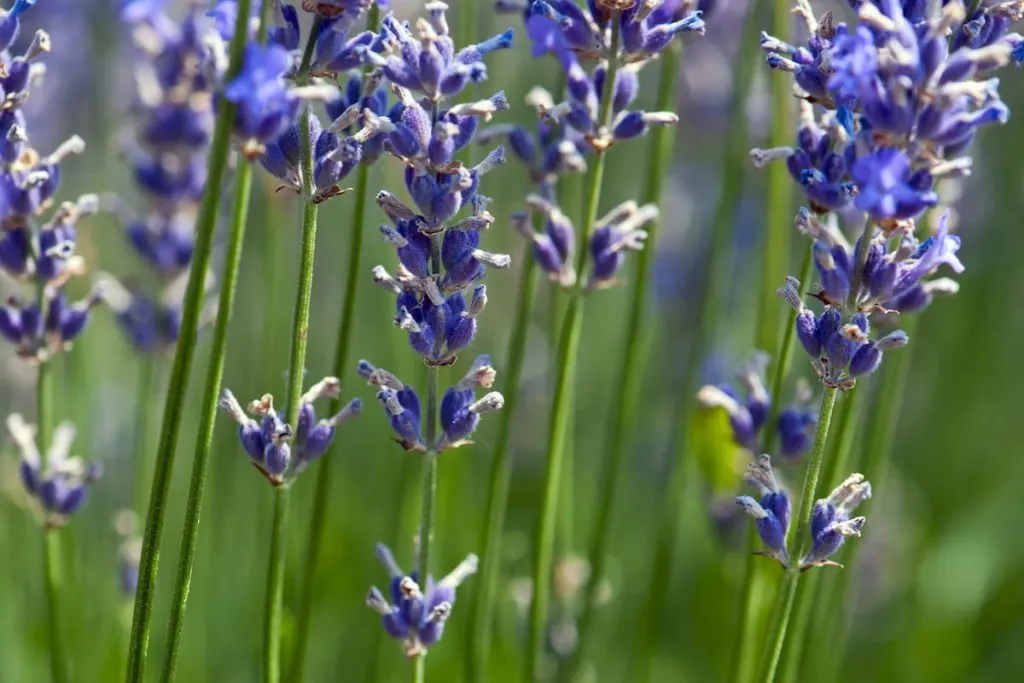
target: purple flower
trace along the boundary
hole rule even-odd
[[[69,454],[77,432],[71,423],[62,423],[54,430],[44,469],[36,441],[35,429],[26,423],[20,414],[11,414],[6,421],[8,433],[20,452],[20,474],[23,486],[31,498],[38,504],[44,515],[46,525],[52,527],[66,524],[70,516],[80,509],[86,498],[87,486],[100,477],[101,471],[98,465],[85,463]]]
[[[370,588],[366,604],[381,617],[383,627],[390,636],[401,641],[405,655],[409,657],[423,656],[443,635],[445,623],[451,614],[458,586],[477,571],[478,557],[471,554],[446,576],[437,582],[427,575],[425,587],[421,588],[418,570],[406,575],[397,564],[389,548],[381,543],[376,546],[376,556],[390,574],[388,596],[375,587]]]
[[[234,129],[235,135],[243,140],[246,154],[255,157],[262,153],[265,145],[283,133],[296,118],[299,107],[299,100],[284,77],[292,64],[287,50],[277,45],[264,46],[250,43],[246,48],[242,69],[238,76],[225,87],[224,96],[237,105]]]
[[[440,404],[440,420],[442,435],[437,446],[437,452],[469,443],[468,439],[478,427],[481,414],[501,409],[504,404],[504,398],[498,391],[490,392],[477,400],[475,393],[475,388],[491,388],[497,374],[491,366],[489,356],[483,355],[478,357],[462,380],[456,385],[447,389]]]
[[[800,569],[806,569],[814,566],[835,565],[827,559],[835,553],[848,537],[859,536],[866,521],[864,517],[850,518],[852,511],[861,503],[871,497],[871,486],[861,474],[852,474],[826,498],[819,500],[814,504],[810,518],[811,549],[800,563]]]
[[[786,537],[790,522],[790,502],[787,494],[780,486],[773,473],[770,455],[760,454],[748,465],[745,475],[746,481],[760,490],[761,497],[760,501],[748,496],[741,496],[736,499],[737,504],[749,515],[754,518],[758,534],[767,549],[762,553],[774,558],[784,566],[788,565],[788,555],[786,547]]]
[[[851,174],[859,189],[854,204],[875,220],[893,219],[901,220],[915,217],[938,202],[938,194],[932,190],[932,178],[926,171],[913,171],[909,159],[903,150],[893,147],[882,147],[869,154],[858,157],[851,168]]]

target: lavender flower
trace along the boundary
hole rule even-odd
[[[47,455],[45,469],[36,444],[36,428],[27,424],[21,414],[12,414],[7,419],[6,423],[9,436],[20,452],[20,473],[23,486],[31,498],[38,504],[48,528],[62,526],[85,502],[88,485],[97,479],[101,472],[97,464],[84,464],[80,458],[69,456],[76,432],[72,423],[62,423],[55,429]]]
[[[225,388],[220,403],[221,409],[227,412],[239,425],[238,435],[243,447],[253,464],[274,486],[288,485],[311,463],[324,454],[334,438],[336,427],[361,413],[361,400],[354,399],[333,416],[318,421],[313,403],[322,398],[337,398],[340,392],[340,381],[328,376],[311,387],[300,399],[299,420],[295,429],[284,421],[273,405],[273,397],[268,394],[248,404],[248,414],[257,417],[259,421],[248,416],[232,393]]]
[[[827,559],[834,554],[848,537],[861,535],[861,531],[866,521],[865,517],[851,518],[851,514],[858,505],[871,497],[871,487],[862,474],[852,474],[826,498],[817,501],[814,505],[810,520],[811,548],[807,555],[801,560],[800,569],[805,570],[815,566],[841,566]]]
[[[638,206],[635,201],[630,200],[614,208],[594,225],[588,246],[592,253],[591,268],[584,287],[589,290],[613,286],[619,282],[616,277],[624,262],[625,252],[641,250],[647,234],[642,227],[658,218],[659,212],[655,205]],[[532,211],[545,221],[544,233],[535,233],[525,214],[513,219],[513,227],[534,244],[534,257],[552,281],[566,288],[575,286],[577,277],[573,268],[575,244],[573,224],[554,203],[538,195],[529,195],[526,200]]]
[[[293,89],[289,87],[284,77],[292,64],[286,49],[276,45],[264,46],[250,43],[246,48],[241,70],[237,77],[225,85],[224,96],[236,104],[234,133],[242,142],[243,153],[251,160],[261,155],[265,145],[278,137],[297,117],[300,102]]]
[[[747,482],[759,489],[761,497],[759,501],[747,496],[741,496],[736,499],[737,504],[749,515],[754,518],[758,534],[767,549],[762,553],[777,560],[784,566],[788,566],[788,556],[786,548],[786,537],[789,528],[791,512],[791,505],[787,494],[779,484],[772,470],[770,455],[760,454],[748,466],[744,477]]]
[[[735,443],[755,452],[759,447],[762,431],[771,411],[772,398],[765,384],[765,375],[769,358],[763,351],[753,354],[740,371],[738,378],[745,390],[745,399],[731,384],[706,385],[697,392],[697,400],[704,408],[723,408],[729,416]],[[817,413],[808,409],[811,399],[810,389],[804,383],[797,387],[796,401],[779,411],[776,421],[776,431],[781,443],[780,455],[786,458],[795,458],[805,453],[811,443],[810,434],[817,422]]]
[[[497,0],[496,5],[500,10],[522,11],[535,57],[550,52],[560,56],[570,51],[589,58],[610,57],[612,48],[607,30],[613,11],[618,10],[621,38],[621,57],[626,61],[639,61],[649,59],[664,50],[678,34],[688,32],[704,33],[704,23],[699,12],[690,12],[691,4],[683,0],[666,0],[660,3],[631,0],[594,0],[581,9],[573,0],[535,0],[531,2],[511,2],[507,0]]]
[[[82,332],[101,293],[95,289],[82,301],[69,305],[62,289],[69,279],[85,272],[84,260],[76,253],[77,232],[80,220],[98,211],[99,201],[95,195],[83,195],[76,202],[63,202],[47,221],[40,221],[50,207],[60,182],[62,162],[69,156],[84,151],[84,141],[75,135],[47,156],[42,156],[30,146],[27,117],[22,108],[31,91],[38,86],[44,70],[37,60],[51,49],[49,34],[38,30],[23,54],[14,57],[7,49],[17,36],[20,25],[15,13],[0,17],[0,69],[5,107],[0,122],[0,188],[0,269],[16,281],[34,287],[30,304],[15,296],[0,306],[0,337],[13,344],[20,356],[33,362],[43,362],[70,345]]]
[[[381,616],[383,627],[390,636],[402,642],[403,651],[408,658],[421,656],[442,637],[445,624],[452,611],[458,586],[477,570],[478,560],[476,555],[469,555],[454,569],[437,583],[427,575],[425,590],[419,585],[420,578],[417,570],[407,576],[397,564],[390,549],[381,543],[376,546],[377,557],[390,574],[389,599],[375,586],[370,589],[367,599],[367,605]]]

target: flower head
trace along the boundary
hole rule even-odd
[[[451,614],[458,586],[477,571],[478,557],[471,554],[454,569],[437,583],[428,575],[424,586],[420,584],[421,579],[417,571],[406,575],[397,564],[389,548],[379,543],[376,549],[378,558],[390,574],[388,597],[374,586],[370,589],[366,604],[381,617],[383,626],[388,635],[402,642],[403,652],[409,657],[418,657],[426,654],[428,648],[435,644],[443,634],[445,623]]]
[[[255,157],[262,153],[263,146],[277,138],[296,118],[300,102],[284,77],[291,65],[291,60],[286,50],[276,45],[264,46],[251,42],[246,48],[241,71],[235,79],[225,85],[224,96],[236,104],[234,132],[242,141],[246,154]]]
[[[851,518],[851,514],[859,504],[871,497],[871,487],[862,474],[852,474],[826,498],[817,501],[813,507],[810,520],[811,548],[807,555],[801,560],[800,568],[805,570],[814,566],[831,565],[835,564],[827,559],[839,549],[847,537],[859,536],[866,521],[865,517]]]
[[[741,496],[736,499],[738,505],[755,520],[755,525],[759,536],[766,547],[764,554],[774,558],[785,566],[789,563],[786,548],[786,541],[790,520],[790,502],[788,496],[778,483],[771,466],[771,458],[766,454],[760,454],[748,465],[745,476],[747,482],[759,489],[761,497],[759,501],[747,496]]]
[[[97,464],[86,464],[79,458],[71,456],[70,452],[76,433],[74,426],[69,423],[61,423],[54,431],[51,443],[44,462],[36,444],[36,428],[28,424],[20,414],[12,414],[6,420],[8,435],[20,451],[20,471],[22,483],[26,491],[39,506],[45,518],[46,526],[62,526],[85,502],[88,485],[100,476],[101,470]]]

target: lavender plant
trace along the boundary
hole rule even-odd
[[[858,379],[875,371],[885,351],[905,345],[908,335],[897,329],[872,340],[870,319],[891,326],[893,314],[921,310],[936,292],[955,292],[955,282],[927,278],[945,263],[956,273],[964,269],[956,255],[960,243],[943,220],[937,233],[920,243],[914,235],[916,218],[939,201],[933,187],[937,179],[965,174],[972,163],[964,152],[981,126],[1005,121],[1008,110],[998,97],[998,79],[984,77],[1013,61],[1023,39],[1008,29],[1022,15],[1018,3],[1003,3],[968,16],[962,4],[950,3],[937,10],[919,3],[903,4],[888,0],[857,3],[857,25],[835,24],[830,13],[818,18],[805,0],[795,7],[811,37],[806,47],[798,47],[764,33],[760,41],[770,67],[793,73],[797,92],[803,100],[796,147],[751,151],[755,164],[785,158],[789,173],[802,187],[810,206],[798,215],[798,226],[814,241],[814,261],[822,286],[813,294],[824,306],[817,316],[806,308],[793,278],[779,292],[796,311],[795,331],[825,387],[814,448],[805,477],[792,545],[784,545],[788,521],[767,462],[758,461],[752,477],[766,494],[761,503],[742,497],[738,503],[758,521],[758,530],[770,553],[788,568],[771,627],[762,678],[774,681],[802,571],[826,563],[845,537],[859,535],[865,520],[848,516],[854,505],[870,493],[855,474],[834,498],[813,505],[837,390],[852,390]],[[850,214],[845,221],[862,232],[852,246],[830,221],[816,218],[830,212]]]
[[[84,141],[75,135],[45,157],[30,146],[29,121],[22,108],[32,91],[40,86],[45,69],[39,59],[51,49],[50,37],[44,30],[37,31],[25,51],[16,55],[9,50],[20,29],[18,15],[31,5],[25,4],[0,13],[0,70],[5,109],[0,117],[0,222],[0,271],[30,290],[30,301],[11,296],[0,308],[0,337],[14,346],[21,359],[37,366],[36,401],[36,426],[31,428],[19,414],[10,415],[6,425],[21,455],[20,473],[24,489],[39,507],[43,526],[43,568],[51,675],[56,683],[68,681],[68,669],[60,620],[59,591],[59,529],[84,502],[87,485],[99,475],[99,469],[68,456],[75,430],[69,422],[53,428],[54,362],[60,352],[69,350],[89,322],[91,309],[100,301],[100,291],[96,288],[80,302],[70,303],[64,289],[71,278],[85,273],[84,259],[76,253],[78,221],[99,209],[96,195],[84,195],[75,202],[61,203],[46,222],[40,222],[52,205],[60,183],[62,162],[70,155],[84,151]]]
[[[511,46],[511,31],[457,51],[449,33],[444,2],[426,3],[427,18],[416,21],[415,33],[388,14],[373,44],[382,46],[381,51],[367,50],[362,53],[390,82],[402,106],[383,144],[405,164],[405,182],[415,210],[387,191],[378,193],[377,201],[392,223],[379,228],[385,239],[396,248],[400,264],[393,275],[382,266],[374,267],[373,280],[396,296],[395,325],[407,333],[409,345],[427,364],[427,390],[425,410],[414,387],[362,360],[359,374],[379,389],[377,397],[387,414],[397,442],[406,450],[424,454],[423,501],[416,566],[413,575],[393,579],[393,606],[373,592],[367,603],[382,615],[387,633],[403,640],[405,654],[415,658],[414,680],[424,680],[423,656],[438,637],[451,609],[455,585],[476,568],[475,556],[455,574],[459,579],[440,592],[431,588],[430,565],[438,458],[442,451],[469,443],[483,413],[500,409],[505,401],[498,391],[477,398],[475,389],[492,387],[496,375],[487,356],[480,356],[463,379],[440,395],[439,368],[455,364],[458,354],[474,341],[478,318],[487,304],[486,288],[481,282],[488,267],[508,268],[511,257],[480,249],[481,233],[495,221],[486,208],[489,200],[478,192],[483,175],[505,162],[504,147],[498,147],[471,169],[455,159],[455,154],[471,142],[480,120],[489,121],[494,113],[509,108],[501,91],[488,99],[445,106],[445,99],[457,96],[469,83],[486,78],[485,54]],[[426,605],[416,580],[427,576]],[[386,563],[392,574],[401,574],[392,560]],[[469,216],[455,220],[464,207],[470,208]],[[399,582],[409,588],[404,593],[398,589]]]
[[[535,57],[553,52],[565,72],[569,99],[559,104],[537,100],[554,122],[562,120],[587,142],[597,158],[593,161],[585,214],[578,232],[556,205],[542,197],[531,198],[531,208],[546,219],[547,235],[536,235],[529,229],[524,235],[534,243],[538,265],[557,282],[574,291],[558,334],[559,342],[555,363],[558,368],[549,431],[548,458],[544,494],[537,533],[528,649],[524,677],[535,677],[546,627],[556,512],[561,483],[571,392],[582,320],[582,294],[615,284],[627,251],[639,250],[647,235],[642,228],[657,217],[657,207],[626,202],[598,220],[606,151],[618,142],[644,135],[652,125],[671,125],[679,119],[672,113],[629,110],[639,87],[638,71],[642,64],[666,48],[677,33],[703,31],[703,21],[682,2],[664,3],[656,7],[648,2],[590,2],[585,10],[570,2],[533,2],[523,10]],[[580,60],[602,60],[591,74],[585,70]]]

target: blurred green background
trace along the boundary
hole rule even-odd
[[[913,339],[908,392],[898,397],[893,465],[884,480],[869,470],[877,491],[856,567],[847,570],[856,595],[840,616],[852,633],[838,681],[979,682],[1012,680],[1024,670],[1024,551],[1019,520],[1024,461],[1020,435],[1024,276],[1021,120],[1012,118],[1004,128],[985,131],[975,148],[975,174],[942,193],[957,211],[966,268],[959,295],[934,302]],[[742,0],[720,0],[708,18],[708,36],[687,42],[678,90],[676,153],[663,200],[664,226],[657,254],[644,387],[615,522],[609,598],[601,609],[590,671],[602,681],[628,681],[666,480],[683,431],[681,404],[703,379],[683,375],[700,297],[699,278],[718,196],[741,21],[752,9]],[[74,351],[59,358],[58,418],[79,425],[76,453],[101,462],[107,472],[63,536],[64,619],[74,683],[120,681],[130,621],[130,605],[118,590],[119,538],[112,522],[117,511],[134,506],[138,451],[154,448],[163,394],[137,395],[142,362],[120,336],[109,311],[101,309]],[[418,512],[419,457],[394,445],[385,419],[353,365],[343,378],[344,398],[363,397],[364,416],[340,430],[324,555],[319,572],[308,681],[404,681],[409,665],[364,604],[365,589],[388,578],[372,555],[375,542],[387,542],[409,568]],[[217,427],[178,681],[248,683],[259,679],[260,624],[272,493],[248,463],[224,419]],[[48,81],[33,97],[32,140],[44,152],[73,130],[90,142],[88,153],[67,163],[61,199],[88,191],[116,193],[132,203],[137,197],[118,149],[128,126],[131,54],[111,0],[51,0],[52,14],[40,8],[33,18],[54,34]],[[661,618],[652,630],[653,680],[723,680],[731,661],[743,545],[736,521],[719,519],[707,482],[693,476],[670,583],[661,587]],[[283,394],[299,242],[299,205],[261,171],[257,179],[224,383],[245,400],[267,392]],[[502,592],[488,681],[518,681],[525,630],[523,591],[542,483],[550,380],[550,287],[541,284],[513,443],[515,467],[504,548]],[[557,545],[564,560],[584,551],[589,540],[615,387],[628,291],[624,286],[594,296],[587,317],[576,393],[572,480]],[[20,491],[13,446],[0,443],[0,682],[33,683],[47,680],[40,533]],[[723,379],[751,352],[763,225],[763,175],[752,170],[745,175],[731,248],[732,268],[714,276],[725,292],[705,376]],[[440,464],[435,566],[446,569],[478,549],[496,420],[487,419],[471,447],[444,453]],[[341,305],[352,195],[326,202],[321,212],[308,367],[310,381],[329,374]],[[423,387],[424,369],[391,323],[393,300],[368,280],[371,265],[394,265],[394,255],[373,229],[386,218],[372,204],[353,352]],[[172,488],[149,661],[159,662],[188,479],[208,335],[202,339]],[[531,61],[521,35],[515,50],[494,54],[482,97],[501,87],[514,105],[499,121],[532,122],[522,96],[536,84],[554,87],[554,66]],[[501,377],[520,271],[514,267],[488,276],[489,301],[473,351],[492,355]],[[483,186],[499,222],[485,235],[486,248],[522,257],[524,244],[504,220],[530,190],[523,168],[512,162],[487,177]],[[149,276],[128,249],[118,224],[102,216],[81,229],[79,249],[92,268],[143,281]],[[430,681],[462,681],[465,632],[474,580],[470,579],[427,666]],[[314,483],[312,471],[296,484],[288,547],[286,657]],[[611,151],[603,208],[638,195],[649,151],[644,141]],[[34,369],[0,348],[0,413],[33,413]],[[743,109],[752,145],[765,143],[768,69],[760,69]],[[372,186],[404,195],[397,163],[385,157],[372,171]],[[1024,104],[1024,74],[1010,71],[1005,75],[1002,96],[1014,111]],[[497,15],[481,0],[480,36],[519,20]],[[571,629],[572,583],[568,579],[555,616]],[[652,102],[656,66],[647,67],[642,101]],[[461,365],[441,371],[445,385],[461,377],[469,353]],[[794,373],[811,378],[811,369],[798,354]],[[409,3],[393,2],[399,15],[410,16]],[[862,428],[854,448],[870,448]],[[837,642],[814,642],[813,648],[836,649]]]

